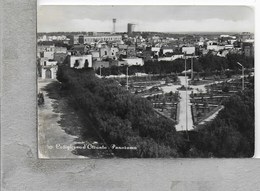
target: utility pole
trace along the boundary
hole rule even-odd
[[[100,77],[102,77],[102,74],[101,69],[103,66],[102,64],[100,67]]]
[[[191,80],[193,80],[193,62],[194,52],[193,55],[191,59]]]
[[[127,91],[128,89],[128,64],[126,70],[126,74],[127,86]]]
[[[242,67],[242,90],[243,92],[245,87],[244,86],[244,67]]]
[[[186,52],[184,53],[185,63],[185,81],[186,93],[187,91],[187,77],[186,79],[187,75],[187,71],[186,64],[187,66],[186,61]]]
[[[187,84],[188,86],[187,81],[187,68],[186,64],[187,66],[186,57],[186,52],[184,53],[185,61],[185,88],[186,92],[185,90],[186,96],[186,130],[187,138],[189,141],[188,128],[188,98],[187,95],[188,97],[187,92]]]

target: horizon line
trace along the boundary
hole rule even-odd
[[[142,32],[146,32],[150,33],[148,32],[157,33],[176,33],[174,34],[183,33],[244,33],[246,32],[255,34],[254,33],[256,32],[246,31],[186,31],[172,32],[168,31],[170,32],[164,31],[132,31],[135,33]],[[86,33],[90,32],[103,33],[114,33],[110,31],[57,31],[45,32],[37,31],[37,35],[39,33],[82,33],[82,32]],[[127,33],[127,31],[118,31],[113,34],[118,33]]]

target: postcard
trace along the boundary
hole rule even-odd
[[[38,157],[45,159],[100,158],[243,158],[253,156],[255,140],[254,65],[254,8],[247,6],[229,6],[147,5],[43,5],[38,7],[37,16],[37,79],[38,90],[37,94],[38,114]]]

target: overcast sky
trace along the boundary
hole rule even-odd
[[[38,32],[70,32],[85,31],[108,32],[112,32],[112,19],[117,18],[116,29],[117,32],[127,32],[127,23],[133,23],[137,24],[135,30],[138,31],[174,32],[254,32],[254,11],[252,8],[244,6],[157,6],[86,6],[65,6],[58,5],[54,6],[39,6],[37,22],[38,26]]]

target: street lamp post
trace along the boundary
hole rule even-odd
[[[238,62],[236,63],[242,67],[242,92],[244,89],[244,66]]]
[[[184,53],[185,63],[185,81],[186,93],[187,91],[187,77],[186,79],[187,75],[187,69],[186,64],[187,66],[186,61],[186,52]]]

